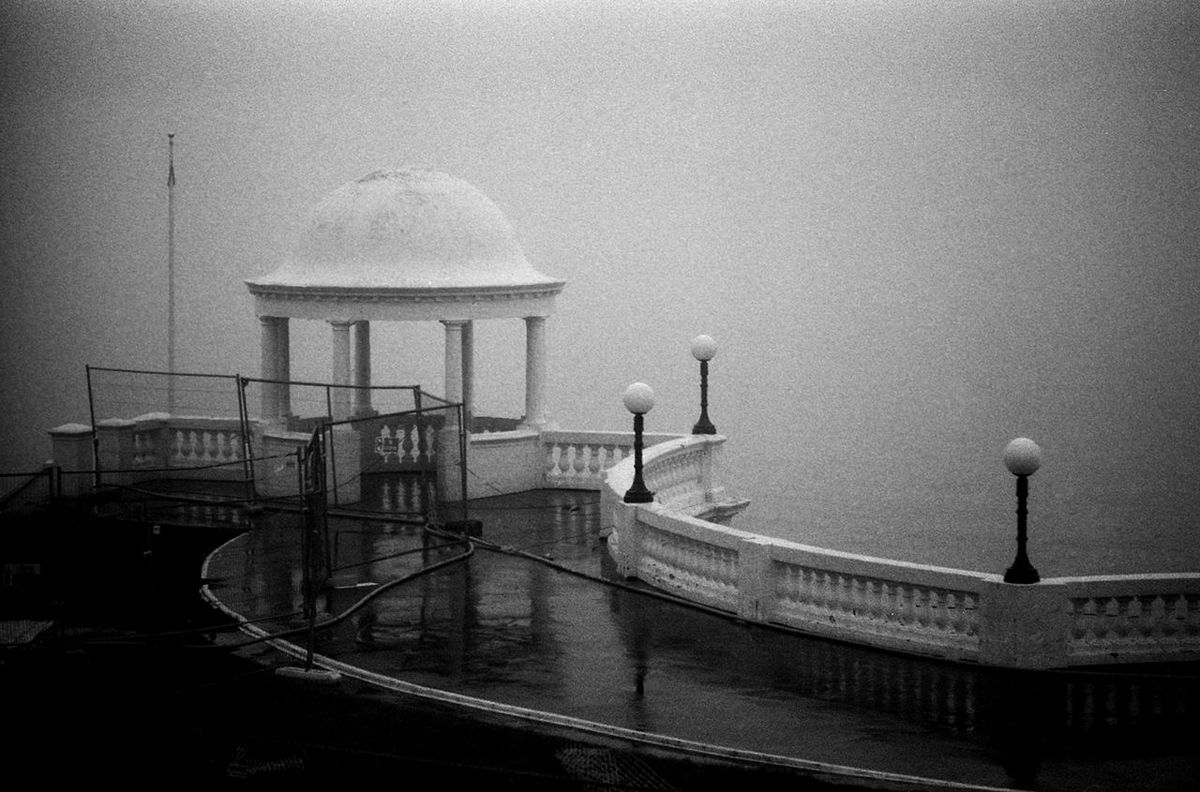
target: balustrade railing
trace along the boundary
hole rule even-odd
[[[754,620],[859,643],[955,660],[1016,667],[1057,667],[1149,661],[1200,660],[1200,574],[1123,575],[1080,578],[1045,578],[1037,584],[1008,584],[1000,575],[937,567],[828,550],[727,527],[702,518],[722,511],[711,458],[724,438],[698,435],[661,444],[645,452],[643,478],[656,497],[652,504],[625,504],[621,496],[633,480],[632,463],[624,460],[610,470],[602,499],[609,549],[622,573],[691,600]]]
[[[373,452],[387,468],[409,471],[426,470],[436,467],[436,452],[434,438],[435,431],[428,421],[409,418],[382,423],[377,434],[372,438]]]
[[[1173,575],[1061,578],[1048,581],[1063,588],[1067,603],[1067,617],[1069,624],[1068,652],[1073,658],[1104,660],[1112,656],[1154,655],[1181,650],[1200,651],[1200,591],[1187,586],[1187,580]]]
[[[979,651],[979,588],[982,579],[964,571],[895,567],[864,556],[837,557],[812,548],[772,543],[772,566],[769,572],[772,591],[770,621],[833,636],[848,631],[873,638],[875,643],[901,649],[913,642],[935,647],[938,655],[960,659],[976,657]],[[801,556],[788,561],[787,556]],[[868,572],[862,567],[876,567]]]
[[[132,458],[128,467],[133,469],[230,468],[226,474],[240,476],[244,473],[238,464],[244,460],[244,442],[241,423],[238,419],[187,417],[169,418],[165,416],[135,419],[132,429]]]
[[[551,488],[584,489],[599,490],[603,485],[605,471],[632,454],[633,444],[633,434],[628,432],[570,431],[546,431],[541,434],[541,441],[545,456],[543,479],[544,486]],[[679,437],[672,434],[645,434],[643,443],[648,446]]]

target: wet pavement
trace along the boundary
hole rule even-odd
[[[538,491],[471,502],[469,517],[482,522],[482,535],[469,550],[453,537],[429,536],[417,523],[331,516],[328,539],[335,583],[318,601],[319,621],[331,624],[313,633],[313,652],[374,676],[499,705],[491,717],[511,720],[517,707],[673,740],[712,745],[732,760],[778,757],[972,785],[1070,790],[1171,790],[1187,788],[1200,776],[1200,683],[1196,668],[1127,669],[1121,672],[1006,672],[880,652],[745,623],[670,601],[617,578],[598,530],[597,493]],[[267,633],[291,632],[288,640],[305,648],[299,517],[292,511],[268,511],[251,518],[251,530],[223,546],[208,563],[209,590],[221,603]],[[372,699],[407,696],[385,686],[366,684]],[[278,663],[281,657],[259,645],[260,661]],[[867,774],[863,787],[892,788]],[[442,561],[446,565],[425,575],[421,570]]]

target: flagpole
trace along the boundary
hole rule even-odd
[[[173,160],[174,133],[168,133],[169,151],[168,196],[168,411],[173,416],[176,410],[175,378],[176,364],[175,270],[175,239],[174,196],[175,176]]]

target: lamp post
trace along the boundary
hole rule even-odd
[[[627,503],[648,503],[653,501],[654,494],[645,487],[642,471],[643,427],[643,416],[654,406],[654,393],[648,385],[636,381],[626,389],[623,396],[623,404],[634,416],[634,481],[622,499]]]
[[[708,370],[708,362],[716,355],[716,342],[708,335],[699,335],[691,341],[691,354],[700,362],[701,382],[701,412],[699,421],[693,426],[692,434],[715,434],[716,431],[708,416],[707,410]]]
[[[1016,476],[1017,512],[1017,553],[1012,565],[1006,570],[1003,580],[1008,583],[1030,584],[1040,582],[1039,574],[1029,561],[1026,550],[1027,536],[1026,530],[1028,479],[1041,465],[1041,449],[1029,438],[1018,438],[1011,441],[1006,447],[1004,453],[1004,462],[1009,471]]]

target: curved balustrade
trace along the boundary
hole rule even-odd
[[[605,471],[632,454],[634,436],[629,432],[574,431],[546,431],[541,433],[540,440],[545,456],[541,485],[550,488],[581,489],[596,490],[602,488]],[[646,434],[643,442],[648,446],[679,437],[671,434]]]
[[[693,436],[662,443],[644,452],[643,478],[656,497],[651,504],[625,504],[621,497],[633,480],[632,461],[624,460],[610,469],[602,496],[606,536],[619,572],[686,598],[758,622],[777,624],[837,639],[947,659],[1017,667],[1056,667],[1149,661],[1200,660],[1200,574],[1129,575],[1046,579],[1031,585],[1005,583],[1000,575],[945,568],[827,550],[728,527],[703,517],[723,515],[721,488],[714,483],[714,456],[725,438],[714,436]]]

